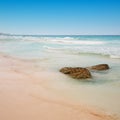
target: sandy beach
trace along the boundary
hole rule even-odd
[[[120,120],[120,0],[0,0],[0,120]]]
[[[64,92],[63,95],[56,91],[50,87],[51,85],[52,79],[50,78],[57,78],[57,74],[53,72],[48,72],[41,69],[36,68],[32,63],[13,58],[6,55],[1,54],[0,57],[0,115],[0,120],[41,120],[81,120],[114,120],[115,116],[110,115],[100,110],[87,105],[88,104],[78,104],[64,96]]]

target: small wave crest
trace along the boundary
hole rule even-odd
[[[110,49],[93,47],[94,48],[88,47],[84,47],[86,46],[80,47],[71,47],[65,46],[60,48],[56,47],[44,46],[42,47],[49,52],[56,52],[54,53],[59,52],[61,52],[67,54],[76,54],[74,55],[78,54],[77,55],[83,54],[87,54],[92,55],[90,54],[95,55],[108,56],[113,59],[120,59],[120,55],[119,54],[117,55],[118,54],[114,54],[119,52],[115,51],[114,52]]]
[[[16,35],[0,35],[0,40],[17,40],[26,41],[30,42],[29,41],[41,43],[45,43],[46,42],[56,44],[64,44],[68,45],[66,44],[71,45],[71,44],[78,45],[96,45],[105,44],[105,42],[103,41],[96,41],[84,40],[73,37],[54,37],[56,36],[52,37],[54,36],[49,37],[45,36],[44,37],[42,36],[26,36],[18,35],[20,36]]]
[[[119,56],[117,55],[110,55],[110,58],[116,59],[120,59],[120,54]]]

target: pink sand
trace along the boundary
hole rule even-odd
[[[112,120],[116,119],[113,116],[105,114],[104,112],[93,107],[81,104],[77,104],[73,101],[64,96],[63,96],[53,89],[50,88],[50,78],[54,77],[54,78],[58,76],[53,72],[50,72],[44,71],[40,68],[35,68],[34,64],[30,62],[25,61],[14,58],[1,54],[0,57],[0,120]]]

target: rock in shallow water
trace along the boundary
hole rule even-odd
[[[99,65],[90,66],[92,67],[87,67],[87,69],[92,70],[101,70],[99,71],[104,70],[110,69],[109,68],[108,64],[97,64]]]
[[[92,77],[91,74],[87,68],[75,67],[74,68],[70,67],[65,67],[61,69],[60,68],[60,72],[61,72],[65,74],[67,74],[76,79],[82,79],[91,78]]]
[[[60,69],[60,73],[61,72],[65,74],[67,74],[72,77],[76,79],[81,79],[92,78],[92,76],[89,70],[96,70],[100,71],[104,70],[108,70],[109,68],[108,64],[100,64],[93,66],[84,68],[80,67],[73,67],[75,68],[71,67],[65,67]]]

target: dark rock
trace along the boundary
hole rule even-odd
[[[88,67],[87,68],[87,69],[92,70],[99,70],[100,71],[109,69],[109,68],[108,64],[99,64],[94,66]]]
[[[65,68],[61,68],[60,71],[61,72],[65,74],[70,74],[72,68],[70,67],[63,67]]]
[[[92,77],[91,74],[88,69],[79,67],[71,68],[73,67],[65,67],[61,69],[60,68],[60,72],[65,73],[63,74],[67,74],[76,79],[82,79],[91,78]]]

